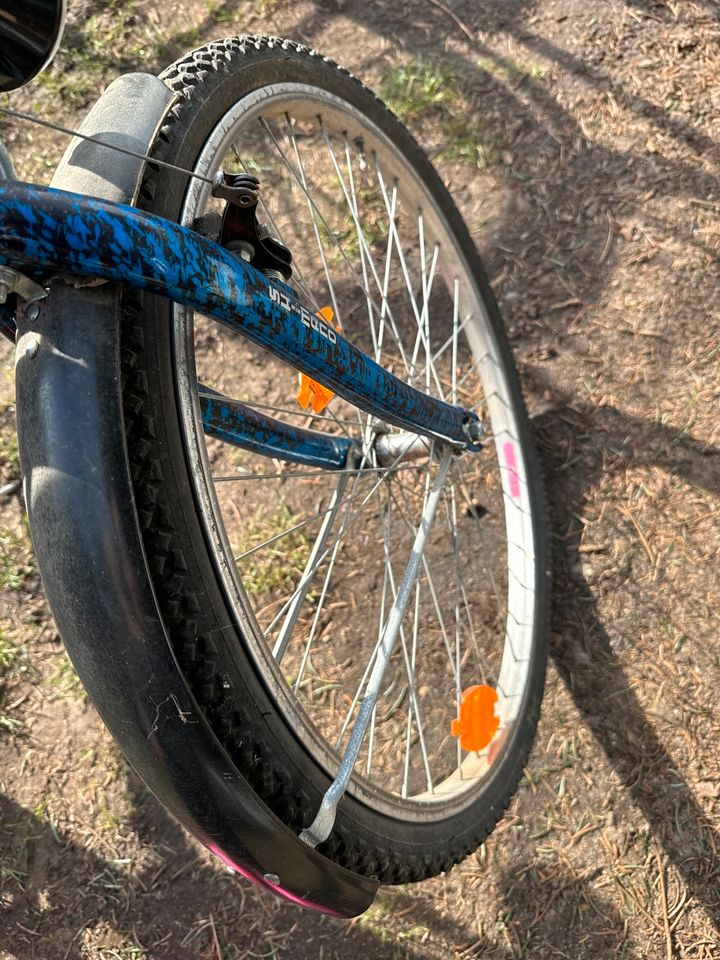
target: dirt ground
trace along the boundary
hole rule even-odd
[[[433,146],[485,259],[510,331],[538,438],[552,508],[555,592],[550,670],[539,734],[521,789],[487,844],[447,875],[414,887],[384,889],[367,915],[350,924],[301,912],[233,877],[180,831],[128,769],[86,698],[64,654],[42,595],[18,492],[0,497],[0,958],[7,960],[288,957],[297,960],[344,958],[720,958],[720,761],[718,757],[720,470],[719,168],[720,164],[720,6],[711,0],[439,0],[183,3],[182,15],[169,0],[94,2],[75,7],[57,66],[11,104],[35,107],[39,116],[75,124],[103,86],[123,70],[159,70],[186,49],[218,36],[244,32],[283,34],[328,53],[390,99],[422,141]],[[66,142],[54,135],[2,121],[0,128],[22,176],[47,182]],[[14,430],[12,351],[0,347],[1,481],[19,478]]]

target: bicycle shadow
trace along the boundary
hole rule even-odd
[[[635,805],[641,810],[663,851],[716,928],[720,931],[720,893],[716,870],[709,870],[720,840],[643,709],[624,670],[618,647],[629,649],[632,641],[610,636],[598,612],[596,594],[582,571],[585,556],[580,550],[581,527],[576,518],[583,512],[586,491],[608,473],[608,462],[602,454],[610,448],[617,455],[611,471],[655,464],[674,476],[714,494],[720,494],[720,450],[680,434],[679,429],[650,423],[610,407],[584,408],[557,396],[550,410],[533,419],[543,457],[550,503],[552,530],[562,532],[562,548],[555,550],[552,660],[572,700]],[[637,609],[652,607],[652,594],[635,603]],[[579,458],[576,466],[567,467],[567,449]],[[544,392],[548,382],[541,380]]]

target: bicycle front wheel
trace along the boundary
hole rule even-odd
[[[381,364],[428,393],[477,410],[488,430],[483,450],[454,458],[361,754],[323,852],[349,868],[391,882],[417,880],[443,870],[480,844],[503,812],[527,759],[540,707],[546,658],[548,566],[544,499],[527,416],[495,303],[467,229],[434,168],[404,127],[365,87],[333,63],[300,46],[270,38],[242,37],[210,43],[169,68],[163,76],[179,96],[158,136],[153,155],[210,178],[218,170],[253,173],[262,181],[259,217],[294,256],[293,284],[303,299]],[[438,464],[433,444],[415,444],[415,456],[403,456],[406,437],[335,397],[320,413],[298,405],[298,373],[206,318],[148,296],[127,295],[122,331],[128,444],[143,535],[159,601],[176,653],[198,703],[245,777],[280,819],[300,830],[312,822],[345,748]],[[279,463],[204,437],[197,381],[289,422],[353,438],[363,453],[360,462],[337,473]],[[153,212],[216,236],[220,210],[205,181],[150,171],[139,202]],[[499,727],[488,747],[467,751],[450,730],[464,689],[479,683],[496,690]]]

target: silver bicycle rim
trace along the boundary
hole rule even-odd
[[[374,780],[365,755],[350,784],[349,792],[373,807],[388,814],[425,820],[442,819],[469,806],[500,757],[521,711],[528,684],[534,632],[535,549],[526,464],[513,402],[492,328],[461,252],[455,247],[448,224],[427,191],[388,138],[352,106],[319,88],[287,83],[264,88],[237,102],[214,128],[195,166],[196,172],[212,177],[240,135],[261,126],[261,117],[266,118],[265,136],[273,141],[273,124],[280,124],[286,112],[300,123],[311,123],[319,114],[322,118],[322,130],[337,149],[363,140],[363,155],[379,165],[386,188],[384,196],[386,219],[392,220],[392,184],[398,183],[397,196],[402,204],[422,210],[423,238],[435,238],[422,257],[420,284],[424,291],[433,268],[431,285],[441,279],[454,307],[452,342],[444,349],[444,358],[459,348],[461,333],[473,356],[470,368],[456,371],[455,381],[447,386],[460,402],[469,402],[458,382],[477,380],[495,456],[491,468],[499,479],[498,495],[502,504],[504,585],[485,582],[485,589],[496,596],[502,625],[493,637],[472,637],[475,647],[494,646],[495,665],[491,671],[498,694],[499,730],[488,747],[477,753],[465,753],[456,748],[457,762],[448,771],[446,758],[437,781],[427,776],[427,786],[409,791],[407,769],[401,774],[402,787],[387,788],[388,779]],[[271,689],[280,710],[285,714],[303,745],[331,777],[337,769],[338,755],[335,745],[319,734],[314,705],[298,698],[272,657],[272,638],[268,641],[259,622],[259,604],[247,594],[230,541],[227,513],[222,507],[221,483],[214,478],[200,417],[196,385],[196,346],[193,319],[185,308],[175,307],[175,343],[179,393],[184,439],[199,508],[219,575],[254,662]],[[455,702],[463,688],[471,682],[482,682],[478,669],[459,680],[468,657],[466,648],[458,647],[458,633],[470,633],[473,597],[466,597],[470,587],[481,575],[477,568],[469,578],[455,577],[455,593],[447,603],[447,616],[437,612],[441,601],[431,584],[432,576],[429,572],[424,580],[422,602],[436,612],[449,662],[454,660],[448,717],[456,712]],[[415,747],[415,768],[431,766],[419,727],[422,680],[416,658],[422,643],[417,611],[421,602],[419,598],[408,615],[407,634],[398,657],[405,669],[406,694],[400,704],[406,727],[404,763],[408,768],[407,754]],[[282,147],[285,160],[278,151],[278,164],[303,201],[313,198],[301,153],[310,137],[288,124],[288,135],[282,144],[272,142],[275,149]],[[458,509],[472,513],[477,484],[462,483],[458,475],[467,468],[462,459],[453,471],[454,478],[445,501],[449,542],[458,531]],[[359,281],[360,299],[365,298],[368,318],[372,307],[367,304],[384,299],[368,263],[363,264],[363,244],[369,261],[371,253],[361,217],[356,217],[360,224],[355,245],[358,258],[352,281]],[[330,256],[336,239],[318,216],[314,218],[308,202],[309,232],[317,242],[315,257],[322,262],[317,269],[327,276],[336,268],[351,273],[342,256]],[[182,222],[188,225],[208,207],[208,187],[196,180],[189,186],[183,207]],[[392,600],[392,580],[400,577],[406,556],[390,557],[396,572],[378,590],[376,606],[388,608]],[[388,494],[381,549],[388,556],[390,510],[403,512],[399,499]],[[317,428],[344,429],[345,416],[352,423],[350,411],[313,424]],[[279,483],[308,481],[310,473],[289,467]],[[406,359],[410,359],[419,337],[422,345],[415,351],[418,371],[425,346],[420,322],[415,344],[409,343]],[[369,472],[361,499],[370,491],[373,499],[381,474]],[[430,300],[435,291],[429,290],[419,311],[428,325],[432,322]],[[389,714],[398,696],[389,685],[382,709]],[[482,552],[487,532],[479,522],[474,552]],[[337,291],[329,290],[322,298],[342,313]],[[425,363],[424,376],[430,389],[437,388],[431,364]],[[328,514],[328,495],[317,508],[307,512],[312,516]],[[352,164],[348,160],[345,185],[351,198],[347,205],[352,215],[353,196],[347,172]],[[374,632],[383,619],[369,604],[366,616],[375,618]],[[378,749],[378,729],[374,726],[368,750]],[[328,148],[327,165],[331,177],[339,177]],[[307,520],[299,515],[288,518],[291,529]],[[346,692],[357,707],[358,689]],[[444,755],[455,746],[445,735]],[[237,485],[248,485],[253,482],[244,474]],[[487,660],[491,651],[482,649],[480,660]],[[318,571],[318,591],[323,581],[323,570]],[[434,248],[439,242],[440,248],[433,265]],[[317,604],[309,619],[316,623]],[[408,299],[412,299],[412,281],[408,285]],[[272,176],[263,189],[272,190]],[[256,557],[260,551],[253,547],[249,553]],[[262,406],[262,397],[250,398]],[[336,485],[337,477],[327,482]],[[394,265],[402,275],[399,262]],[[355,194],[356,211],[360,206]]]

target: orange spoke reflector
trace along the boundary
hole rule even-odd
[[[299,388],[297,396],[297,401],[302,408],[306,409],[310,405],[314,413],[320,413],[334,396],[333,392],[303,373],[299,373]],[[320,319],[333,326],[338,332],[342,332],[340,324],[334,322],[334,311],[329,305],[320,309],[316,315]]]
[[[461,747],[467,751],[480,751],[490,743],[499,726],[499,718],[495,715],[494,708],[498,698],[496,691],[488,685],[474,685],[467,688],[462,695],[458,717],[451,722],[451,734],[460,739]]]

